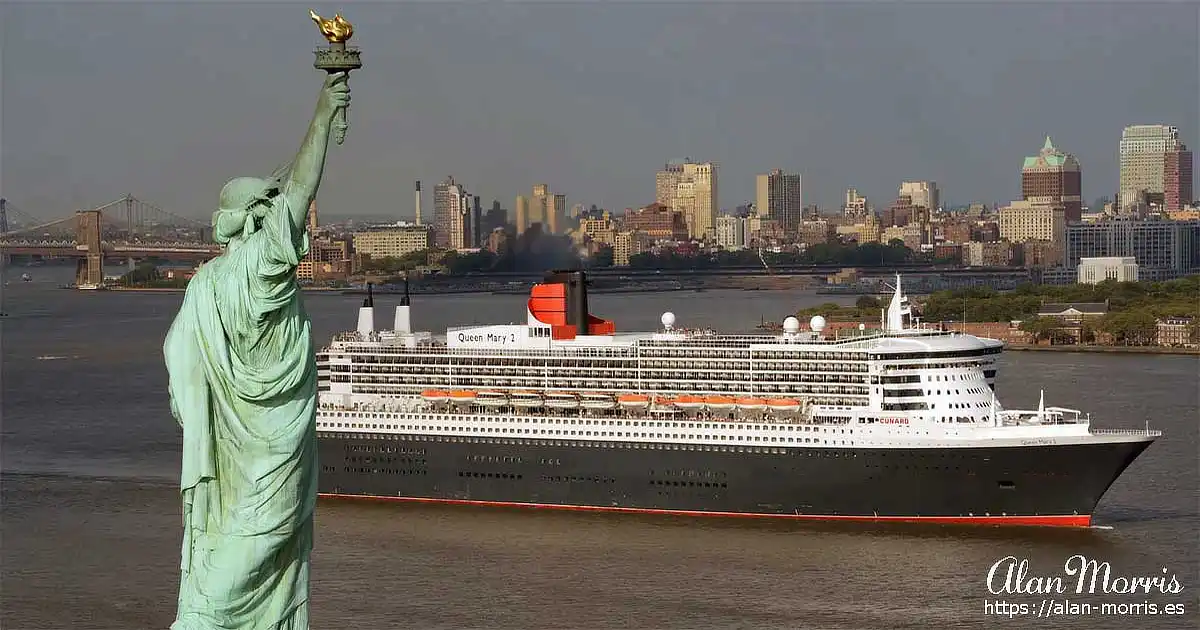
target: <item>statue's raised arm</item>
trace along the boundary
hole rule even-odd
[[[334,118],[339,110],[349,105],[350,97],[347,71],[328,74],[320,95],[315,113],[303,142],[284,181],[284,193],[291,206],[293,224],[299,230],[305,226],[308,207],[315,197],[322,176]]]

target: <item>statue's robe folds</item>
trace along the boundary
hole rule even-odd
[[[308,587],[317,476],[315,421],[317,386],[309,319],[302,304],[294,270],[308,248],[308,234],[292,224],[286,195],[280,195],[258,231],[236,241],[220,256],[204,265],[189,283],[182,306],[167,335],[164,345],[172,412],[183,428],[182,489],[184,526],[178,616],[171,630],[250,629],[306,630],[308,626]]]

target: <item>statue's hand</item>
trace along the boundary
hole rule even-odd
[[[350,102],[350,90],[348,86],[348,72],[338,72],[329,74],[325,82],[321,95],[320,105],[323,112],[331,118],[341,108],[347,106]]]

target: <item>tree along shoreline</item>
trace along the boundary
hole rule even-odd
[[[1135,283],[1110,280],[1097,284],[1055,285],[1023,285],[1012,291],[1003,293],[987,287],[974,287],[960,290],[935,292],[913,307],[916,315],[931,326],[940,323],[1019,323],[1020,329],[1030,334],[1034,341],[1048,341],[1051,347],[1145,347],[1158,345],[1159,320],[1179,318],[1187,322],[1187,341],[1192,344],[1200,343],[1200,274],[1169,281]],[[880,311],[888,306],[886,301],[870,296],[861,296],[852,307],[828,303],[798,311],[796,315],[803,321],[814,315],[821,315],[831,322],[861,322],[869,326],[880,322]],[[1067,305],[1080,303],[1103,304],[1104,315],[1072,321],[1048,315],[1039,315],[1047,304]]]

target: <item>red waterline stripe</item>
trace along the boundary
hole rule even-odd
[[[614,512],[665,515],[740,518],[775,518],[804,520],[899,523],[922,523],[1031,526],[1089,527],[1092,515],[987,516],[873,516],[746,513],[601,506],[572,505],[414,497],[398,497],[328,493],[319,493],[320,497],[327,498],[440,504],[542,509],[594,512]]]

